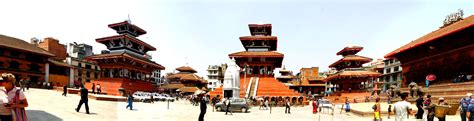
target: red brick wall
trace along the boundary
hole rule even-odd
[[[67,56],[67,54],[66,50],[65,45],[59,43],[59,40],[49,37],[47,38],[46,38],[41,42],[38,44],[38,48],[39,47],[46,50],[51,53],[55,55],[57,57],[53,57],[53,59],[58,60],[65,60]]]

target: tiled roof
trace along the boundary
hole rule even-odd
[[[172,74],[166,77],[169,79],[177,79],[183,81],[200,81],[201,83],[205,83],[207,82],[200,77],[193,73],[175,73],[177,74]]]
[[[59,66],[72,68],[74,66],[69,65],[66,63],[57,61],[50,59],[48,59],[49,62],[55,65]]]
[[[351,50],[352,51],[357,51],[357,52],[362,50],[364,48],[360,46],[348,46],[344,48],[337,53],[337,55],[342,55],[343,52]]]
[[[32,44],[27,43],[27,42],[17,38],[11,37],[5,35],[1,35],[0,33],[0,46],[17,49],[20,50],[26,51],[42,55],[50,57],[51,57],[55,56],[51,53],[47,52],[47,51],[36,46]]]
[[[272,27],[272,24],[248,24],[249,27]]]
[[[186,92],[193,93],[197,91],[198,90],[200,89],[196,87],[183,87],[176,90],[177,91],[182,92]]]
[[[128,21],[124,21],[122,22],[111,24],[108,25],[109,28],[113,28],[117,26],[124,25],[122,24],[127,24],[131,25],[131,26],[139,31],[144,34],[146,34],[146,31],[139,27],[135,25],[128,22]]]
[[[128,54],[125,52],[119,52],[121,53],[116,53],[102,54],[90,56],[86,57],[86,59],[90,59],[94,60],[99,59],[119,58],[124,57],[131,59],[136,60],[139,62],[149,65],[153,66],[161,70],[164,70],[165,68],[165,67],[157,63],[147,59],[143,59],[143,57],[139,57],[135,56],[132,54]]]
[[[238,52],[230,54],[229,53],[229,57],[238,57],[236,58],[241,57],[279,57],[283,58],[284,56],[284,54],[279,53],[275,51],[267,51],[261,52],[245,51],[240,51],[242,52]]]
[[[277,38],[276,36],[241,36],[243,37],[239,37],[239,38],[241,41],[246,40],[275,40],[276,42]]]
[[[106,37],[96,39],[96,43],[97,42],[104,44],[108,45],[106,44],[109,44],[105,42],[115,39],[126,38],[131,41],[136,43],[144,45],[144,47],[150,49],[148,50],[155,51],[156,49],[156,48],[132,36],[125,34],[120,34],[122,35],[117,35]]]
[[[162,86],[159,88],[168,89],[178,89],[184,87],[184,85],[182,84],[166,84]]]
[[[345,70],[341,71],[331,76],[330,76],[324,80],[324,81],[328,82],[326,81],[331,81],[339,78],[352,77],[377,77],[381,75],[380,73],[376,72],[361,70]]]
[[[355,55],[347,55],[329,66],[329,67],[333,67],[343,62],[348,61],[361,61],[362,63],[366,63],[372,61],[372,59],[367,57]]]
[[[196,73],[197,71],[192,68],[188,66],[182,66],[175,69],[181,72],[187,72]]]
[[[461,20],[445,27],[441,28],[437,30],[427,34],[393,51],[384,56],[386,57],[384,58],[388,58],[392,57],[397,54],[416,47],[435,40],[442,37],[465,29],[470,27],[474,26],[474,15],[472,15],[462,20]]]

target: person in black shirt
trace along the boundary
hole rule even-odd
[[[198,121],[199,120],[200,121],[204,121],[204,116],[206,112],[207,108],[206,99],[205,99],[206,97],[202,95],[204,94],[200,94],[199,98],[200,106],[200,112],[201,110],[199,117]]]
[[[81,98],[77,107],[75,110],[77,111],[75,112],[79,112],[80,109],[83,103],[85,104],[86,112],[88,115],[89,113],[88,98],[88,90],[83,86],[85,85],[81,85],[80,93],[81,97]]]
[[[423,95],[418,95],[419,97],[416,101],[416,105],[418,110],[416,114],[416,119],[422,119],[424,111],[423,108],[423,101],[424,103]]]
[[[67,92],[67,85],[64,85],[63,88],[63,94],[61,95],[66,96]]]
[[[286,113],[290,114],[290,107],[291,105],[289,99],[287,99],[285,103],[285,114],[288,114]]]

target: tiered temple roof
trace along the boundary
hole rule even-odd
[[[171,79],[169,80],[173,81],[172,83],[163,85],[163,87],[161,88],[168,89],[178,89],[175,91],[190,93],[194,92],[197,90],[205,86],[201,86],[207,84],[207,81],[195,74],[198,71],[196,71],[192,68],[188,66],[182,66],[175,69],[179,71],[180,72],[173,74],[169,75],[165,78]]]
[[[348,46],[343,49],[337,53],[337,55],[341,55],[344,57],[329,66],[331,68],[335,68],[338,72],[329,76],[329,77],[323,80],[327,82],[334,81],[336,81],[332,83],[346,84],[345,88],[352,87],[354,87],[354,84],[350,84],[353,83],[365,81],[366,81],[367,78],[372,77],[377,77],[381,75],[380,73],[365,70],[362,68],[362,64],[372,61],[372,59],[371,58],[355,55],[356,54],[363,49],[363,47],[357,46]]]
[[[435,31],[429,33],[415,40],[414,40],[407,44],[385,55],[385,58],[388,58],[393,57],[398,54],[402,53],[406,51],[420,46],[426,44],[430,42],[446,36],[460,31],[470,27],[474,27],[474,15],[472,15],[468,17],[461,20],[450,25],[439,29]]]
[[[126,21],[108,25],[108,27],[116,31],[120,35],[115,35],[96,39],[96,42],[106,45],[109,51],[105,51],[104,53],[87,57],[85,59],[96,61],[101,68],[102,74],[100,79],[91,81],[91,83],[100,84],[106,89],[108,90],[107,94],[118,95],[138,91],[153,91],[157,90],[156,86],[153,86],[154,80],[150,75],[151,75],[153,71],[162,70],[166,69],[161,64],[155,63],[147,53],[149,51],[155,51],[156,48],[136,38],[137,37],[146,33],[147,32],[137,26],[132,24],[128,21]],[[118,89],[122,89],[127,92],[119,92]]]

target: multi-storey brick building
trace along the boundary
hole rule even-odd
[[[10,73],[14,74],[17,80],[22,79],[26,79],[30,81],[32,87],[35,87],[38,82],[44,82],[48,71],[46,67],[48,62],[48,58],[55,56],[54,55],[34,45],[20,39],[3,35],[0,35],[0,73]]]

